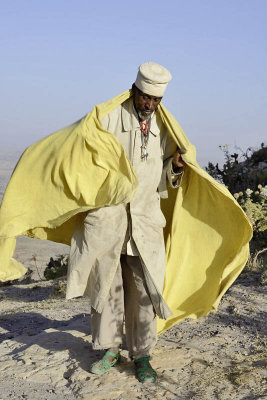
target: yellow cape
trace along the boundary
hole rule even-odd
[[[94,107],[93,111],[77,122],[45,138],[29,147],[23,154],[14,171],[3,198],[0,210],[0,281],[17,279],[25,273],[26,268],[12,257],[15,247],[16,236],[23,235],[69,244],[73,233],[77,214],[98,207],[130,201],[138,184],[136,175],[121,145],[113,134],[102,129],[100,119],[131,96],[131,91],[126,91],[113,99]],[[251,227],[245,214],[226,188],[218,183],[199,167],[196,161],[195,150],[186,137],[176,120],[161,104],[158,109],[164,123],[179,147],[188,150],[183,158],[187,165],[182,186],[179,190],[169,189],[169,198],[162,201],[162,208],[167,221],[165,232],[166,253],[167,263],[163,296],[174,314],[167,320],[158,320],[158,332],[161,333],[186,317],[196,318],[208,314],[210,310],[216,309],[222,296],[240,273],[247,260],[249,250],[248,243],[252,235]]]

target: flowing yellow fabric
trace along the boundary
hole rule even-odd
[[[15,237],[21,235],[70,244],[77,216],[81,212],[102,206],[130,202],[138,183],[136,175],[121,145],[113,134],[102,129],[100,122],[101,118],[131,96],[131,91],[126,91],[113,99],[97,106],[81,120],[51,135],[29,147],[23,154],[14,171],[3,198],[0,210],[0,280],[4,281],[18,278],[24,274],[27,269],[12,257],[15,247]],[[248,257],[248,243],[252,234],[251,227],[244,213],[226,188],[215,181],[199,167],[196,161],[195,150],[186,137],[176,120],[161,104],[158,109],[165,124],[179,147],[188,150],[183,158],[187,165],[182,186],[179,190],[169,189],[169,199],[162,201],[162,208],[167,220],[165,236],[167,264],[163,296],[174,314],[166,321],[158,320],[158,333],[163,332],[185,317],[197,318],[216,308],[222,296],[241,271]]]

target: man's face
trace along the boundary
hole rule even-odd
[[[140,118],[144,120],[149,119],[151,115],[157,108],[157,107],[161,101],[162,97],[157,97],[146,94],[141,91],[135,86],[133,88],[133,94],[134,104],[137,112]]]

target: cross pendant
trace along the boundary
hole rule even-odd
[[[141,149],[141,159],[146,161],[148,156],[148,152],[147,151],[146,146],[143,146],[142,144]]]

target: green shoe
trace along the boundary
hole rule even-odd
[[[115,354],[109,351],[106,351],[106,352],[102,359],[93,363],[90,367],[90,372],[96,374],[100,375],[104,374],[109,371],[110,368],[119,364],[120,362],[120,353]],[[115,359],[111,361],[109,361],[108,357],[112,357]]]
[[[151,357],[143,357],[134,361],[136,373],[138,380],[143,383],[150,382],[156,382],[157,380],[157,375],[156,371],[152,368],[149,362],[151,359]]]

